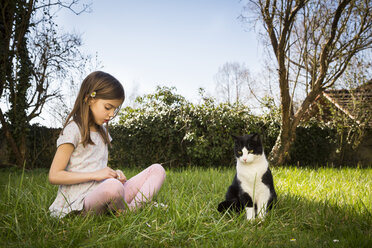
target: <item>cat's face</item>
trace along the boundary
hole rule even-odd
[[[248,134],[250,135],[238,136],[231,136],[234,138],[235,142],[234,152],[236,157],[240,162],[244,164],[253,162],[257,157],[262,155],[263,151],[262,143],[258,134]]]

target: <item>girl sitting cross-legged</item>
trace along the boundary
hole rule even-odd
[[[57,149],[49,173],[49,183],[60,185],[56,198],[49,209],[52,215],[61,218],[73,211],[77,211],[85,213],[91,212],[99,214],[103,213],[109,209],[116,211],[125,209],[132,210],[139,208],[142,204],[151,200],[154,195],[160,190],[165,178],[165,169],[159,164],[154,164],[128,180],[121,170],[115,170],[107,166],[108,156],[108,146],[111,142],[111,138],[108,132],[108,123],[117,113],[124,100],[124,90],[120,82],[109,74],[100,71],[96,71],[88,75],[83,81],[72,111],[69,115],[57,141]]]

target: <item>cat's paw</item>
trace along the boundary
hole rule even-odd
[[[219,203],[218,207],[218,211],[220,212],[224,212],[233,207],[233,202],[228,201],[224,201],[224,202]]]
[[[266,212],[266,207],[262,207],[262,208],[258,210],[257,217],[258,218],[262,220],[265,218],[266,214],[267,210]]]
[[[246,210],[246,214],[247,220],[251,220],[255,219],[255,217],[254,208],[252,207],[246,207],[245,210]]]
[[[220,212],[222,212],[226,210],[224,204],[224,202],[220,202],[222,203],[219,203],[217,210]]]
[[[259,213],[257,216],[257,218],[262,219],[260,220],[264,220],[266,215],[266,214],[264,211],[263,213]]]

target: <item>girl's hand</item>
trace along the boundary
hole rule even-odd
[[[105,167],[105,168],[94,172],[94,180],[97,181],[101,181],[105,179],[112,178],[117,178],[117,172],[114,170],[108,167]]]
[[[100,181],[111,178],[118,178],[118,175],[120,175],[120,182],[125,183],[126,179],[125,175],[120,171],[120,174],[114,170],[108,167],[102,169],[97,171],[91,172],[70,172],[65,170],[72,153],[75,149],[73,145],[69,143],[67,143],[59,146],[56,153],[49,171],[49,178],[50,183],[58,185],[69,185],[93,181]]]
[[[116,170],[117,176],[116,178],[122,183],[125,183],[127,180],[126,176],[124,174],[121,170]]]

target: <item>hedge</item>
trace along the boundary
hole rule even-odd
[[[274,108],[268,99],[267,103],[270,110],[258,116],[252,114],[244,105],[232,105],[224,103],[216,103],[212,98],[204,98],[198,105],[187,101],[180,95],[176,94],[174,88],[158,88],[154,94],[150,94],[137,98],[135,108],[127,107],[122,110],[115,125],[110,125],[109,131],[113,139],[112,145],[110,149],[109,164],[114,167],[144,167],[154,163],[161,163],[166,167],[171,168],[185,166],[234,166],[235,160],[233,153],[233,140],[230,135],[241,135],[255,132],[260,133],[266,153],[270,152],[280,131],[279,118],[279,110]],[[340,157],[337,153],[337,133],[334,128],[322,124],[315,121],[311,121],[297,128],[297,138],[291,149],[291,156],[287,164],[312,165],[319,165],[323,166],[332,163],[342,164],[349,163],[358,163],[358,159],[354,156],[354,149],[345,149],[352,155]],[[61,129],[51,129],[37,125],[32,125],[28,142],[29,155],[26,165],[29,169],[40,167],[49,168],[55,152],[56,139]],[[12,162],[10,153],[4,140],[0,144],[1,164],[7,164]]]
[[[139,99],[140,107],[134,108],[127,107],[122,111],[118,125],[113,126],[110,130],[111,135],[115,141],[111,153],[110,162],[127,166],[143,166],[158,162],[170,167],[174,167],[191,165],[198,166],[231,166],[234,162],[234,157],[232,152],[233,142],[231,135],[237,135],[255,132],[261,132],[265,127],[260,119],[250,114],[244,106],[235,106],[227,104],[217,104],[209,99],[200,104],[195,105],[174,94],[167,88],[161,88],[156,95],[148,95],[146,99]],[[267,150],[271,149],[272,143],[266,143]]]
[[[42,168],[49,168],[54,156],[56,149],[56,140],[60,132],[60,129],[50,128],[36,124],[29,126],[29,133],[27,141],[27,150],[28,150],[26,166],[27,169]],[[7,144],[2,131],[0,128],[0,137],[2,138],[0,141],[0,165],[4,166],[8,166],[15,163],[15,159],[10,150]]]

